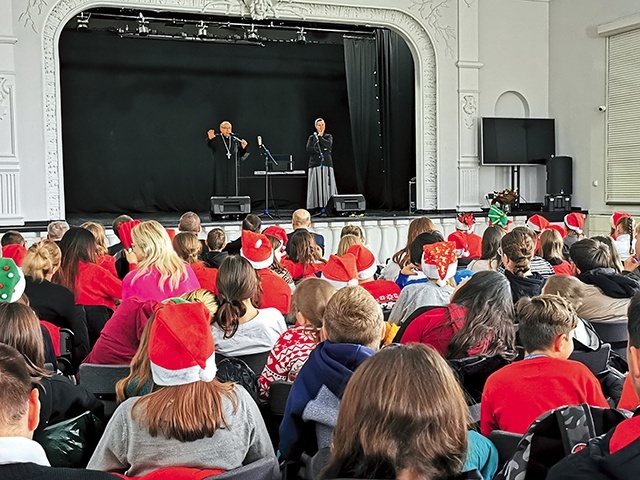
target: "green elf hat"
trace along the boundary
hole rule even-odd
[[[503,228],[506,228],[509,222],[507,216],[504,211],[494,205],[492,205],[489,210],[488,215],[490,225],[497,225]]]
[[[10,258],[0,258],[0,302],[9,303],[15,302],[21,297],[24,292],[26,284],[23,272],[18,268],[14,260]]]

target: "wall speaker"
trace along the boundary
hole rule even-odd
[[[573,162],[572,157],[564,156],[556,156],[547,160],[546,165],[547,180],[546,181],[546,193],[549,195],[572,195],[573,177]]]
[[[340,195],[333,195],[329,201],[329,210],[339,214],[357,212],[364,212],[366,209],[366,201],[363,195],[359,194],[342,194]]]
[[[210,216],[212,217],[216,215],[245,215],[251,213],[251,200],[249,196],[220,197],[214,196],[210,198]]]

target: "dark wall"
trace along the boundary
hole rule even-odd
[[[306,168],[305,144],[316,117],[325,117],[328,132],[335,136],[334,159],[339,192],[355,192],[352,145],[342,45],[300,45],[292,43],[268,43],[263,47],[123,39],[104,32],[79,33],[74,30],[64,30],[60,41],[63,144],[66,212],[135,212],[207,210],[212,183],[211,154],[206,145],[206,131],[226,119],[232,121],[234,132],[249,140],[251,155],[242,167],[241,175],[249,175],[261,166],[263,159],[256,144],[256,136],[260,134],[272,153],[293,154],[296,168]],[[304,204],[305,179],[274,182],[275,196]],[[264,199],[264,181],[241,179],[241,193],[250,194],[254,200]]]

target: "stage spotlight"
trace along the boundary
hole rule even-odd
[[[206,24],[202,21],[200,21],[197,25],[198,29],[197,36],[200,38],[204,38],[208,36],[208,25]]]
[[[296,43],[301,44],[306,44],[307,42],[306,37],[306,33],[303,27],[300,27],[300,28],[297,33]]]
[[[76,17],[77,21],[77,25],[76,27],[77,31],[89,31],[89,21],[91,14],[87,14],[84,12],[82,12]]]
[[[148,36],[150,32],[148,25],[149,22],[145,19],[142,13],[140,13],[139,16],[138,21],[137,34],[141,36]]]

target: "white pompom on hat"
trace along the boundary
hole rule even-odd
[[[242,230],[241,244],[241,248],[240,252],[241,256],[248,260],[255,269],[258,270],[269,268],[273,264],[274,256],[271,243],[267,237],[263,234],[252,232],[248,230]]]
[[[324,267],[321,276],[321,278],[327,281],[337,289],[340,289],[349,286],[354,286],[358,285],[358,273],[356,265],[356,258],[351,253],[347,253],[341,256],[331,255]]]
[[[12,258],[0,258],[0,302],[7,303],[13,303],[20,299],[25,290],[26,284],[23,272],[16,264]]]
[[[363,245],[355,244],[350,247],[346,252],[355,256],[358,275],[359,280],[364,280],[373,277],[377,271],[377,267],[373,253]]]
[[[564,222],[567,228],[568,229],[574,231],[579,234],[583,233],[585,217],[582,213],[573,212],[568,214],[564,216]]]
[[[217,371],[215,360],[215,348],[213,339],[210,329],[210,312],[202,302],[192,303],[168,303],[159,305],[156,310],[149,338],[149,357],[151,365],[151,370],[154,383],[161,386],[174,386],[190,384],[200,381],[209,382],[214,379]]]

